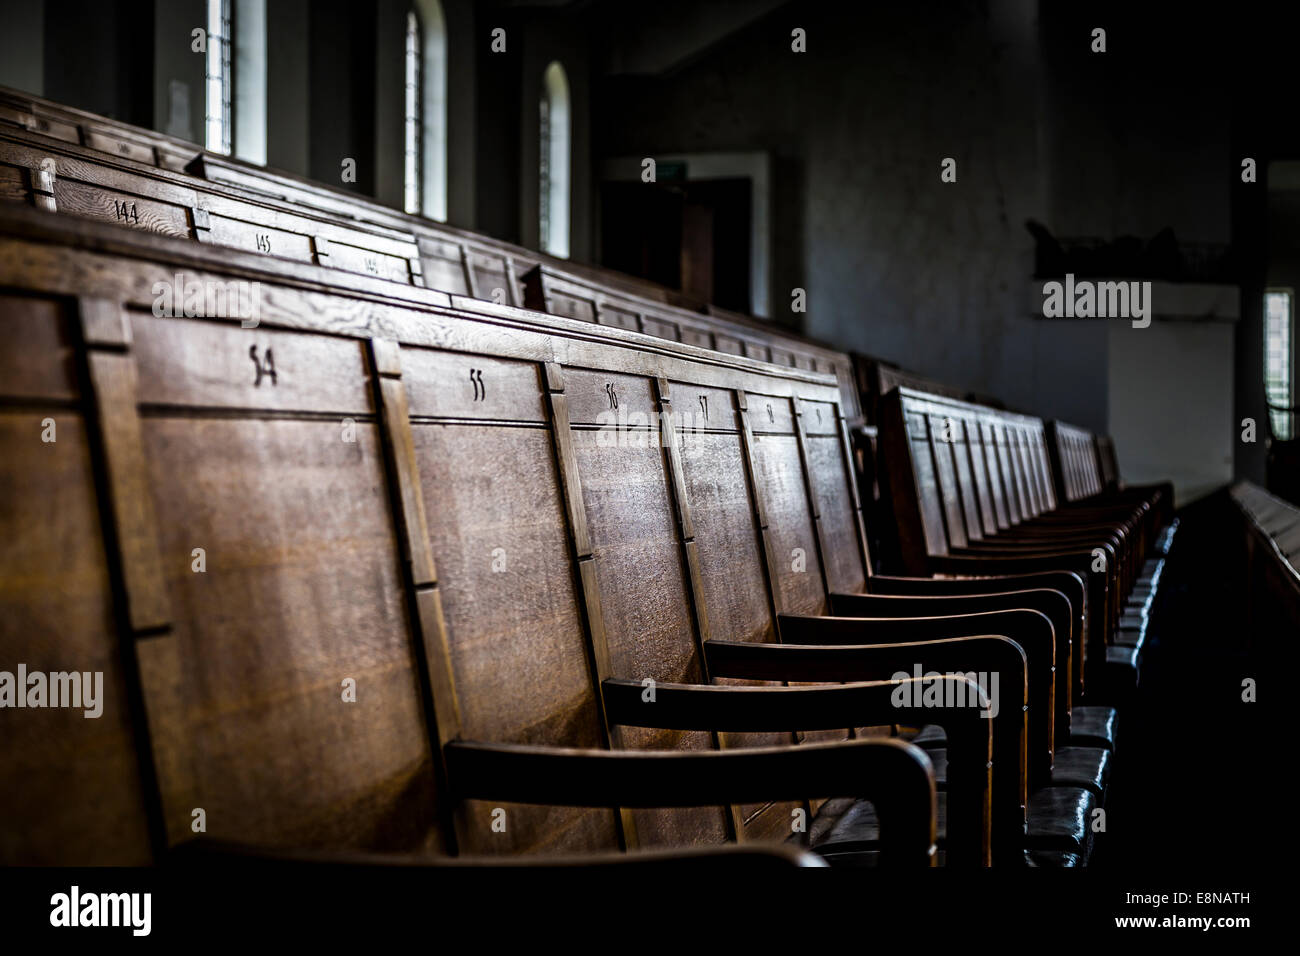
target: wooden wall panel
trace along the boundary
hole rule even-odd
[[[998,528],[996,519],[985,450],[978,420],[972,418],[963,422],[965,445],[968,460],[966,467],[970,474],[975,492],[975,500],[978,507],[981,535],[995,535]]]
[[[410,414],[415,417],[442,417],[542,423],[547,421],[540,374],[536,363],[504,360],[476,354],[440,351],[429,349],[404,349],[402,353],[404,378],[409,396]]]
[[[152,640],[141,663],[170,840],[189,837],[192,807],[205,808],[209,836],[270,845],[430,852],[440,848],[435,812],[432,764],[377,433],[373,424],[358,423],[353,442],[343,441],[339,424],[324,420],[146,417],[145,438],[157,511],[162,565],[175,612],[174,634]],[[192,548],[206,549],[206,572],[192,571]],[[356,680],[356,703],[342,701],[343,679]]]
[[[189,238],[191,233],[188,209],[184,206],[138,196],[122,190],[109,189],[61,177],[55,180],[54,195],[59,211],[111,223],[182,238]]]
[[[910,413],[906,415],[906,426],[919,499],[921,517],[928,555],[939,555],[947,553],[947,539],[944,528],[944,514],[932,448],[928,438],[928,424],[924,416]]]
[[[80,410],[50,405],[0,411],[0,446],[9,451],[0,458],[0,645],[4,655],[0,668],[14,675],[20,662],[31,673],[73,672],[102,674],[98,717],[87,717],[85,708],[0,709],[0,780],[4,781],[7,817],[0,829],[0,865],[148,865],[151,851],[120,646],[116,627],[84,418]],[[55,419],[56,442],[41,442],[45,418]]]
[[[565,369],[565,392],[567,396],[571,422],[576,425],[606,424],[623,423],[651,429],[654,435],[653,443],[658,445],[658,405],[649,379],[620,373],[579,369]]]
[[[694,528],[696,549],[708,612],[710,640],[771,642],[776,640],[776,630],[763,562],[763,550],[745,471],[744,454],[739,433],[693,435],[682,444],[683,468]],[[748,838],[782,838],[790,833],[790,814],[799,804],[787,802],[776,804],[741,805],[740,810]],[[790,733],[736,733],[721,735],[723,747],[774,746],[792,742]],[[718,684],[766,684],[770,682],[721,679]],[[675,402],[687,391],[674,385]]]
[[[997,530],[1005,530],[1010,526],[1011,518],[1008,491],[1002,474],[996,436],[990,421],[983,421],[979,424],[986,465],[985,472],[988,477]]]
[[[843,452],[839,436],[812,435],[807,438],[807,451],[818,508],[828,588],[843,593],[862,593],[866,586],[866,574],[858,539],[849,483],[853,479],[846,471]]]
[[[267,225],[255,224],[217,214],[210,214],[208,218],[209,224],[209,240],[216,245],[228,246],[266,255],[271,255],[303,262],[313,262],[313,251],[311,239],[308,235],[275,228]]]
[[[55,300],[14,295],[0,295],[0,333],[3,346],[0,350],[0,394],[7,398],[69,400],[76,398],[79,393],[75,363],[75,347],[64,315],[65,307]]]
[[[142,404],[233,409],[256,408],[272,411],[344,416],[364,415],[373,412],[363,341],[267,328],[242,329],[238,323],[137,315],[133,317],[134,349],[140,369],[140,400]]]
[[[566,540],[567,530],[549,432],[545,428],[504,425],[454,425],[432,423],[414,425],[414,437],[449,640],[464,739],[596,748],[603,745],[573,569]],[[611,811],[506,805],[506,832],[491,830],[492,805],[474,800],[462,812],[462,852],[486,854],[612,848],[617,845]],[[419,350],[407,350],[403,357],[408,368],[421,365]]]
[[[935,474],[948,542],[951,547],[964,548],[968,543],[966,532],[965,517],[961,508],[954,457],[954,443],[948,438],[949,430],[955,435],[958,425],[951,417],[931,415],[929,421],[933,458],[935,465]]]
[[[574,440],[611,661],[612,675],[629,679],[697,683],[701,680],[687,584],[662,450],[656,442],[645,448],[598,445],[596,430],[574,430]],[[642,846],[712,843],[725,839],[725,815],[721,807],[671,811],[634,811],[637,830]],[[713,745],[709,733],[625,728],[622,735],[627,748],[710,749]],[[572,392],[574,375],[566,372],[566,392]]]
[[[753,449],[759,492],[762,496],[772,538],[782,610],[787,613],[804,614],[823,614],[827,608],[825,588],[797,440],[794,435],[757,435]],[[753,406],[759,397],[751,397],[751,419]]]

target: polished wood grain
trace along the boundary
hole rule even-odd
[[[827,501],[851,513],[839,427],[797,431],[795,407],[833,415],[840,393],[831,375],[769,365],[630,332],[495,307],[468,312],[434,291],[360,276],[333,284],[314,266],[10,206],[0,216],[0,282],[25,285],[42,302],[77,291],[107,501],[117,533],[105,565],[120,568],[122,613],[135,647],[149,734],[131,725],[141,789],[156,774],[166,845],[190,839],[193,809],[205,810],[208,835],[268,848],[309,847],[430,853],[568,852],[624,845],[711,844],[738,834],[770,838],[789,834],[788,812],[814,785],[797,776],[765,793],[744,770],[729,790],[719,775],[702,804],[663,784],[637,795],[618,764],[580,760],[573,766],[604,800],[539,809],[574,791],[505,773],[563,749],[616,747],[631,760],[656,760],[666,748],[707,761],[790,738],[772,729],[720,754],[711,728],[612,727],[603,707],[603,680],[615,677],[695,684],[708,677],[701,645],[717,635],[769,641],[777,608],[826,603],[815,521]],[[223,317],[169,318],[150,315],[154,286],[182,270],[196,281],[261,281],[263,307],[255,329]],[[28,402],[75,403],[67,337],[36,309],[13,333],[44,353],[15,379]],[[807,584],[783,583],[771,540],[802,543]],[[659,415],[681,402],[701,412],[687,429],[658,430]],[[613,403],[639,418],[610,444],[602,431]],[[809,466],[846,486],[813,494]],[[784,768],[784,760],[755,757],[724,766]],[[345,677],[357,680],[355,704],[341,698]],[[505,832],[492,828],[497,807],[507,810]],[[664,811],[646,794],[683,805]]]
[[[4,371],[0,375],[0,446],[7,450],[0,462],[0,528],[0,646],[5,649],[4,669],[12,674],[20,662],[31,672],[101,673],[100,716],[87,719],[86,708],[0,709],[0,775],[5,781],[6,826],[0,829],[0,860],[8,865],[69,863],[129,865],[147,863],[151,856],[149,821],[136,741],[127,668],[114,613],[113,578],[96,491],[93,441],[76,374],[75,316],[58,300],[8,295],[0,297]],[[41,440],[53,424],[52,442]]]

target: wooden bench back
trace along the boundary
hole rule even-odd
[[[1044,424],[1036,418],[900,388],[882,399],[881,437],[904,564],[915,573],[923,573],[928,556],[942,555],[1055,508],[1058,500],[1052,484]]]
[[[904,387],[929,394],[961,400],[967,399],[968,394],[965,390],[938,382],[902,368],[890,362],[860,353],[854,352],[851,357],[865,419],[871,425],[878,425],[880,416],[879,404],[882,397],[897,388]]]
[[[201,151],[199,146],[184,140],[70,107],[63,106],[21,91],[0,87],[0,125],[13,126],[69,143],[79,144],[95,150],[149,165],[180,171]]]
[[[1101,493],[1107,486],[1099,460],[1098,446],[1092,432],[1060,421],[1053,421],[1048,424],[1049,447],[1051,454],[1053,480],[1058,493],[1064,500],[1072,502]]]
[[[413,234],[309,212],[255,197],[236,196],[226,189],[187,174],[146,167],[126,160],[109,160],[92,149],[35,138],[23,132],[0,130],[0,195],[44,208],[150,232],[258,253],[266,256],[321,265],[413,285],[423,285],[420,251]]]
[[[617,812],[453,801],[440,781],[441,743],[461,739],[578,746],[716,747],[710,734],[652,732],[607,726],[598,689],[602,677],[703,681],[702,639],[775,640],[776,613],[823,611],[827,586],[860,591],[865,569],[838,390],[830,376],[717,355],[631,333],[486,305],[472,315],[438,292],[334,275],[315,268],[7,207],[0,221],[0,285],[5,292],[5,468],[11,488],[2,636],[31,670],[103,669],[107,688],[101,721],[54,709],[15,726],[4,776],[25,781],[27,824],[8,828],[0,854],[7,862],[83,858],[69,848],[110,814],[122,823],[92,852],[96,862],[141,862],[154,850],[190,837],[200,808],[211,836],[253,844],[429,852],[561,852],[618,846],[620,835],[644,845],[717,842],[740,822],[754,834],[788,835],[786,807]],[[261,282],[259,323],[153,315],[157,286],[183,271],[187,280]],[[693,419],[665,443],[653,424],[667,407]],[[737,735],[736,744],[769,743],[786,735]],[[57,427],[57,442],[40,442],[46,418]]]
[[[1240,482],[1230,489],[1229,496],[1241,520],[1243,546],[1239,570],[1242,585],[1246,590],[1243,634],[1252,647],[1270,645],[1278,636],[1294,634],[1300,627],[1300,506],[1284,500],[1249,482]]]
[[[737,314],[711,307],[704,314],[613,287],[602,281],[541,262],[525,276],[525,305],[531,309],[636,331],[734,355],[741,355],[774,364],[834,374],[841,385],[842,399],[851,422],[860,418],[859,396],[848,356]]]
[[[146,230],[376,275],[392,280],[633,330],[780,365],[829,372],[839,378],[850,422],[861,416],[849,357],[738,314],[711,308],[703,313],[668,302],[668,290],[608,271],[580,267],[384,207],[370,199],[201,151],[182,165],[154,162],[169,138],[105,119],[100,126],[115,131],[112,142],[83,135],[88,114],[48,122],[71,123],[78,135],[56,136],[29,119],[35,114],[18,112],[0,89],[0,122],[11,113],[18,118],[0,138],[0,196]],[[113,142],[155,141],[150,156],[136,149],[111,149]],[[44,115],[55,116],[53,104],[43,105]],[[166,175],[182,168],[191,175]]]
[[[429,239],[429,255],[453,264],[444,279],[468,283],[463,287],[430,283],[432,287],[518,306],[523,304],[521,277],[540,262],[614,290],[749,325],[757,324],[751,317],[722,311],[651,281],[593,266],[586,266],[427,219],[408,216],[367,197],[264,166],[251,164],[202,149],[196,144],[149,129],[61,105],[21,91],[0,87],[0,122],[123,158],[176,171],[188,171],[205,179],[341,217],[416,232],[421,241]]]
[[[1121,482],[1117,454],[1114,442],[1110,435],[1095,435],[1095,443],[1101,482],[1104,489],[1111,490],[1119,489]]]

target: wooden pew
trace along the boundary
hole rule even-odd
[[[541,261],[608,287],[655,301],[722,317],[734,317],[743,325],[755,325],[752,317],[723,312],[684,294],[640,278],[555,257],[419,217],[408,216],[351,191],[315,182],[269,167],[255,165],[205,150],[195,144],[148,129],[61,105],[21,91],[0,87],[0,122],[114,155],[178,171],[185,170],[207,179],[353,219],[363,219],[401,229],[411,221],[425,225],[419,237],[450,243],[453,261],[468,283],[465,288],[437,285],[433,287],[489,299],[499,290],[502,294],[493,300],[514,305],[522,305],[520,277]]]
[[[67,107],[21,92],[0,87],[0,126],[37,134],[36,145],[52,140],[83,146],[105,158],[109,156],[178,172],[185,172],[229,188],[229,193],[259,202],[268,200],[289,205],[312,216],[412,233],[416,238],[431,287],[519,306],[523,303],[522,275],[538,262],[552,257],[467,231],[403,213],[351,191],[314,182],[272,168],[253,165],[206,151],[197,145],[154,131]],[[610,285],[667,302],[679,299],[655,284],[606,270],[565,262],[566,267],[593,276]],[[273,241],[263,241],[257,251],[281,254]]]
[[[781,649],[744,646],[744,641],[766,642],[774,628],[785,642],[895,644],[924,636],[978,634],[981,617],[989,629],[1005,634],[1012,615],[969,614],[964,622],[922,616],[1021,608],[1053,598],[1059,601],[1051,610],[1064,610],[1063,646],[1068,657],[1070,622],[1069,602],[1054,592],[1041,591],[971,597],[863,595],[870,574],[852,482],[846,482],[845,425],[837,409],[803,401],[792,409],[788,401],[748,398],[742,406],[724,395],[702,396],[689,391],[687,409],[711,409],[707,453],[689,444],[683,455],[703,454],[710,488],[728,471],[727,487],[756,484],[767,525],[762,534],[772,552],[806,555],[807,567],[792,575],[772,553],[765,554],[766,576],[782,582],[777,593],[793,595],[794,605],[775,615],[758,615],[759,627],[741,632],[741,643],[716,635],[702,643],[708,668],[716,676],[791,676],[798,659]],[[699,524],[687,514],[680,521],[695,532],[688,542],[701,570],[688,578],[720,582],[715,603],[734,602],[736,563],[745,552],[735,541],[735,532],[720,541],[721,551],[711,555]],[[599,509],[616,513],[615,528],[642,526],[646,502],[638,495],[626,496],[623,484],[634,479],[658,491],[658,501],[663,501],[665,479],[656,455],[651,464],[628,462],[620,467],[618,485],[603,484],[612,498]],[[629,392],[615,386],[625,406],[654,416],[653,399],[641,384]],[[846,674],[848,654],[817,671],[805,671],[802,676],[825,680],[828,673]],[[1045,619],[1039,634],[1045,641],[1045,668],[1052,668],[1053,630]],[[669,540],[669,521],[660,521],[661,551],[669,553],[687,543]],[[838,613],[856,614],[858,619],[833,621],[820,618],[835,600],[841,603]],[[669,399],[666,387],[660,393],[660,406],[682,407],[680,396]],[[1050,752],[1051,719],[1049,703],[1043,737]],[[756,560],[747,563],[758,581],[764,571]],[[690,506],[690,494],[677,495],[678,507]],[[853,671],[848,677],[878,676],[869,671]],[[778,649],[776,656],[743,652]],[[739,523],[743,507],[727,521]],[[629,393],[643,405],[627,405]],[[749,528],[741,541],[755,533]]]
[[[1074,645],[1078,652],[1073,667],[1069,742],[1113,748],[1117,715],[1105,683],[1128,690],[1136,665],[1134,648],[1108,642],[1110,612],[1092,613],[1097,608],[1106,608],[1112,587],[1119,588],[1113,560],[1104,574],[1092,571],[1098,551],[1077,552],[1077,527],[1065,524],[1067,537],[1058,539],[1050,524],[1037,531],[1047,536],[1040,545],[1034,537],[974,566],[966,555],[979,553],[979,543],[992,542],[994,549],[1003,530],[1016,529],[1056,506],[1046,463],[1042,422],[1028,418],[904,390],[887,399],[882,428],[906,566],[914,573],[939,572],[965,574],[1007,562],[1019,569],[1053,567],[1069,569],[1087,583],[1086,597],[1092,607],[1084,622],[1087,626]],[[1041,549],[1056,540],[1074,542],[1056,555]],[[1085,697],[1085,673],[1093,676],[1091,692]],[[1111,554],[1112,538],[1100,555]],[[955,549],[961,557],[949,558]]]
[[[1094,651],[1107,647],[1120,623],[1123,602],[1137,582],[1147,548],[1155,537],[1150,504],[1139,497],[1093,498],[1090,491],[1100,486],[1094,475],[1075,472],[1066,493],[1074,498],[1061,503],[1053,487],[1043,423],[1036,419],[904,391],[891,404],[892,415],[886,421],[898,460],[890,466],[909,502],[903,511],[906,559],[914,567],[938,563],[955,572],[971,553],[997,554],[1013,559],[1064,547],[1074,555],[1066,561],[1087,577],[1091,593],[1090,625]],[[956,431],[952,441],[944,441],[941,431],[950,424]],[[1095,457],[1078,456],[1078,461],[1095,470]],[[1124,652],[1108,651],[1113,663],[1121,664]],[[1085,548],[1092,558],[1087,560],[1077,548]],[[1081,447],[1092,448],[1090,435]]]
[[[557,265],[539,263],[525,277],[525,305],[530,309],[632,330],[778,365],[827,372],[836,376],[851,425],[860,424],[861,414],[850,360],[846,355],[786,333],[769,324],[710,306],[704,314],[612,287],[601,277],[584,277]]]
[[[842,416],[833,408],[838,402],[830,400],[823,403],[827,413],[819,414],[818,400],[802,401],[798,405],[791,406],[789,397],[784,399],[785,406],[780,405],[781,395],[776,395],[778,403],[764,402],[762,415],[768,420],[763,429],[769,433],[758,437],[767,439],[767,446],[783,446],[788,450],[779,461],[798,461],[801,456],[830,463],[831,468],[823,467],[815,470],[815,474],[823,477],[832,476],[838,472],[840,479],[839,503],[836,507],[844,508],[850,499],[847,489],[851,491],[852,485],[844,485],[844,446],[840,437],[843,427]],[[844,529],[853,526],[851,511],[843,515],[848,520],[835,522],[827,520],[825,524],[826,540],[832,540],[833,534],[838,533],[850,544],[852,550],[859,553],[859,562],[863,545],[860,540],[855,540],[851,531],[844,537]],[[839,563],[841,559],[822,539],[822,529],[818,528],[814,549],[821,564],[823,554],[832,556],[823,563],[828,567],[845,567]],[[612,386],[596,404],[599,409],[602,401],[610,401],[619,394],[623,394],[624,410],[628,409],[626,392],[621,392],[616,382],[606,381],[606,385]],[[370,281],[360,281],[367,292],[382,290],[389,293],[396,291],[391,284],[381,284]],[[807,493],[807,478],[797,475],[793,476],[794,485],[789,478],[782,478],[783,485],[789,488],[804,486],[803,493]],[[808,416],[811,425],[802,436],[793,426],[795,421],[802,419],[804,415]],[[472,393],[478,400],[486,400],[486,388],[480,375],[479,384],[472,389]],[[829,519],[835,509],[826,505],[832,499],[819,499],[823,502],[815,507]],[[845,579],[841,573],[836,583],[851,588],[859,585],[861,580]],[[462,301],[457,304],[463,307],[473,306],[491,313],[491,309],[481,304]],[[825,583],[822,587],[823,599],[816,598],[818,591],[804,592],[810,601],[824,600]],[[405,294],[414,301],[429,294],[411,290]],[[315,280],[320,281],[320,274],[306,266],[296,271],[308,274],[316,273]],[[647,340],[637,336],[627,336],[644,348]],[[860,576],[867,573],[865,566],[859,564],[856,574]],[[501,316],[512,314],[512,310],[500,309],[495,312]],[[793,459],[789,456],[795,449],[799,449],[799,455]],[[799,584],[801,578],[793,578],[791,587]],[[765,385],[757,394],[772,391]],[[813,543],[811,537],[805,537],[805,544]],[[783,422],[788,420],[789,424],[778,424],[778,418]],[[96,240],[102,244],[104,240],[102,235]],[[839,423],[831,426],[830,421]]]
[[[1123,604],[1117,623],[1116,644],[1133,648],[1139,654],[1145,642],[1148,615],[1153,603],[1167,554],[1177,530],[1178,521],[1173,516],[1174,490],[1169,482],[1144,487],[1127,485],[1120,480],[1113,442],[1108,436],[1095,436],[1083,429],[1058,421],[1047,423],[1048,447],[1054,485],[1058,495],[1077,508],[1101,509],[1130,514],[1134,540],[1124,578],[1121,582]]]
[[[413,234],[307,211],[251,196],[243,197],[187,174],[145,166],[126,159],[107,159],[101,152],[0,128],[0,195],[45,209],[203,243],[241,249],[276,258],[325,265],[353,273],[372,275],[410,285],[423,285],[420,251]]]
[[[888,714],[899,681],[816,688],[661,688],[685,706],[662,702],[663,723],[693,730],[651,741],[685,753],[601,752],[612,731],[607,693],[590,668],[644,648],[615,627],[627,574],[658,573],[654,565],[624,568],[591,531],[603,527],[578,484],[584,429],[570,423],[614,397],[627,376],[695,387],[837,403],[833,379],[703,352],[552,318],[476,321],[439,293],[356,276],[343,291],[318,267],[269,260],[9,207],[0,220],[0,262],[10,318],[11,466],[28,502],[59,489],[59,526],[12,520],[23,564],[6,570],[15,645],[41,659],[28,635],[57,631],[105,669],[114,692],[101,738],[44,723],[15,750],[29,798],[5,859],[140,861],[190,837],[200,808],[210,834],[266,847],[450,852],[561,851],[724,837],[728,814],[701,810],[667,818],[643,812],[657,806],[762,805],[811,793],[867,794],[885,822],[879,848],[903,862],[929,862],[933,840],[933,783],[924,754],[896,741],[860,741],[711,753],[711,733],[835,727]],[[196,278],[266,282],[255,329],[216,319],[155,317],[156,285],[181,270]],[[49,417],[69,458],[46,465],[29,450]],[[92,802],[49,799],[69,785],[65,754],[88,748],[104,758],[76,764],[77,786]],[[479,507],[491,488],[507,486],[505,524]],[[480,542],[509,541],[503,572],[491,568],[498,555],[466,544],[469,529]],[[68,539],[96,542],[73,572],[62,561]],[[669,679],[686,659],[654,658]],[[356,704],[339,701],[348,677],[356,680]],[[108,841],[95,824],[107,816],[119,822]],[[492,828],[499,807],[510,822],[503,837]],[[675,602],[663,606],[664,621],[681,621]]]
[[[805,616],[778,614],[777,625],[784,641],[795,640],[805,644],[869,640],[883,642],[891,640],[883,621],[867,619],[873,614],[913,620],[927,613],[937,615],[1025,606],[1007,601],[1007,595],[989,594],[975,599],[950,595],[926,598],[922,595],[909,595],[901,600],[885,595],[871,595],[877,600],[868,607],[850,604],[852,600],[869,601],[863,594],[870,572],[866,560],[866,542],[851,529],[861,529],[858,502],[843,493],[845,446],[842,430],[833,424],[838,416],[833,409],[808,406],[792,411],[783,404],[766,403],[737,413],[750,422],[759,411],[754,429],[766,430],[769,442],[789,441],[787,460],[796,463],[786,469],[796,477],[784,480],[787,495],[794,492],[794,500],[766,504],[766,515],[776,513],[786,517],[819,515],[816,530],[818,541],[817,553],[826,566],[835,565],[832,579],[823,574],[820,588],[810,582],[801,599]],[[786,662],[763,663],[737,654],[738,649],[724,648],[720,641],[705,642],[706,659],[718,658],[716,665],[754,669],[727,673],[737,676],[751,675],[767,666],[766,674],[785,673]],[[816,500],[799,506],[798,448],[804,449],[804,472],[824,477],[831,471],[839,473],[839,498],[825,498],[819,489]],[[570,283],[557,283],[554,287],[556,296],[571,296],[573,301],[588,303],[584,317],[590,319],[596,311],[589,305],[601,295],[601,290]],[[817,619],[831,609],[829,600],[840,600],[839,614],[857,614],[860,620],[838,622],[848,627],[832,628],[832,622]],[[909,620],[892,622],[893,642],[905,639],[900,635],[917,635],[927,622]],[[838,449],[811,455],[805,449],[820,445],[820,435],[826,435]],[[1069,647],[1070,615],[1068,602],[1064,602],[1063,646]],[[945,620],[941,625],[949,636],[961,633],[961,627]],[[805,523],[803,542],[812,540],[812,523]],[[532,276],[538,289],[546,276],[545,269]],[[1051,739],[1050,716],[1043,731],[1043,740]],[[786,535],[798,534],[798,521],[792,521]],[[963,603],[945,609],[940,606],[949,599]],[[534,304],[546,305],[550,311],[556,311],[553,303],[534,300]],[[819,467],[809,468],[806,461],[816,457]],[[774,560],[768,563],[780,574],[781,564]],[[1049,638],[1047,665],[1050,669],[1052,651]],[[819,575],[809,574],[802,580],[815,581]],[[1023,592],[1013,600],[1026,602]],[[712,454],[711,463],[725,456]],[[997,627],[1006,627],[1007,620],[999,620]],[[762,472],[756,460],[750,467]],[[720,568],[716,571],[721,580],[725,572]],[[765,446],[758,443],[759,455]],[[804,424],[796,430],[796,420]]]
[[[26,92],[0,87],[0,125],[8,125],[127,159],[176,171],[183,169],[202,149],[197,145],[181,139],[130,125],[85,111],[57,104]]]
[[[1244,634],[1253,646],[1276,636],[1294,634],[1300,627],[1300,506],[1284,500],[1249,482],[1241,482],[1232,487],[1229,494],[1241,519],[1243,550],[1240,572],[1247,591],[1245,600],[1246,616]]]
[[[288,174],[196,150],[185,163],[155,163],[151,157],[177,145],[162,135],[87,114],[62,113],[45,101],[35,113],[9,111],[24,120],[13,125],[43,135],[22,140],[30,149],[0,142],[0,194],[140,228],[366,272],[445,291],[626,328],[778,364],[832,372],[841,382],[852,423],[860,418],[849,357],[747,317],[704,306],[704,314],[683,305],[684,300],[651,283],[612,272],[563,261],[395,210],[347,191],[309,182]],[[185,170],[206,183],[163,177],[122,164],[91,171],[95,152],[173,171]],[[62,123],[81,133],[53,138],[87,147],[70,153],[47,139]],[[336,236],[324,235],[311,224],[322,222],[360,226]],[[0,89],[0,102],[36,107],[18,94]],[[414,242],[418,251],[396,250],[381,237]],[[92,121],[112,133],[90,138],[83,132]],[[148,143],[148,148],[117,148],[117,144]],[[30,121],[34,115],[47,117],[44,128]],[[393,257],[407,259],[405,269]],[[535,276],[529,292],[526,276]],[[215,215],[215,228],[205,225]]]
[[[261,209],[263,204],[251,202],[245,202],[244,206],[256,210]],[[195,233],[195,237],[197,238],[201,235],[201,231],[196,226]],[[715,338],[711,344],[716,344],[718,340]],[[851,397],[853,393],[851,389],[849,393]],[[351,197],[347,197],[348,201],[351,202]],[[320,257],[318,256],[316,261],[320,261]],[[767,357],[771,357],[771,353],[769,352]],[[416,271],[412,268],[412,274]],[[472,282],[466,284],[472,286]],[[225,198],[229,199],[231,197],[227,196]],[[196,215],[196,222],[198,218]],[[115,209],[117,208],[115,204]]]
[[[995,560],[1050,562],[1077,570],[1088,582],[1091,600],[1115,595],[1105,616],[1089,614],[1090,638],[1083,645],[1085,669],[1101,687],[1101,701],[1118,699],[1106,686],[1131,691],[1125,671],[1135,671],[1148,611],[1173,527],[1154,533],[1160,511],[1147,495],[1104,494],[1092,436],[1055,428],[1056,485],[1047,466],[1048,450],[1041,421],[904,390],[887,402],[881,429],[893,467],[890,472],[907,564],[913,572],[973,573],[966,560],[950,561],[948,555],[996,555]],[[1074,688],[1074,719],[1082,715],[1089,726],[1114,725],[1115,709],[1090,703],[1099,699],[1095,685],[1085,697],[1082,671]],[[1100,533],[1101,546],[1094,553],[1111,559],[1104,571],[1091,570],[1074,550]],[[1060,554],[1044,550],[1060,542]],[[1057,489],[1071,500],[1056,501]],[[1008,529],[1015,533],[1008,548]]]

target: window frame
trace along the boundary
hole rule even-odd
[[[205,99],[204,140],[206,150],[231,156],[233,145],[233,47],[234,0],[207,0],[206,12],[207,28],[204,68]],[[214,91],[219,102],[214,112]]]
[[[1296,350],[1295,291],[1292,287],[1268,286],[1264,293],[1262,350],[1263,370],[1263,384],[1271,436],[1279,440],[1292,440],[1296,438]],[[1286,315],[1282,321],[1284,341],[1275,350],[1283,353],[1280,370],[1283,381],[1278,384],[1271,370],[1277,365],[1270,362],[1276,343],[1270,331],[1270,298],[1284,295],[1287,305]]]

